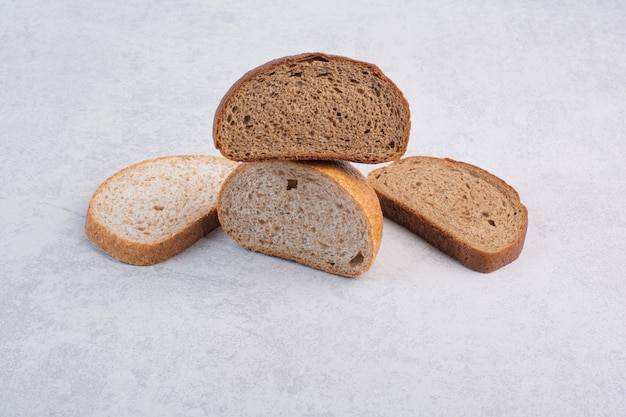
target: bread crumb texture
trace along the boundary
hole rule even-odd
[[[222,183],[237,164],[221,158],[206,156],[174,156],[155,159],[137,164],[120,171],[105,182],[93,196],[89,210],[94,218],[112,233],[126,240],[139,243],[150,243],[162,241],[178,233],[187,226],[216,208],[218,195]]]
[[[382,225],[382,213],[377,202],[368,213],[340,183],[326,174],[310,167],[314,166],[303,162],[268,161],[242,165],[227,181],[223,188],[218,208],[219,219],[224,231],[244,247],[256,251],[292,260],[339,275],[356,276],[370,267],[377,252],[382,231],[373,234],[372,215]],[[326,167],[335,165],[330,171],[340,169],[341,163],[328,163]],[[374,191],[370,190],[370,199],[377,200]],[[364,176],[360,183],[367,185]]]
[[[342,160],[367,163],[378,163],[399,158],[406,150],[409,136],[410,122],[409,106],[398,87],[374,65],[341,57],[318,54],[305,54],[273,61],[250,72],[237,82],[226,95],[216,113],[214,128],[215,146],[228,158],[240,161],[252,161],[272,158],[285,159],[311,159]]]

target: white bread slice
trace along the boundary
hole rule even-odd
[[[86,235],[98,247],[111,256],[123,262],[138,265],[152,265],[168,259],[180,253],[219,225],[216,212],[218,194],[223,182],[238,164],[220,157],[204,155],[185,155],[164,157],[143,161],[121,170],[105,181],[96,191],[90,201],[85,226]]]
[[[368,270],[374,261],[381,243],[383,217],[377,197],[364,176],[347,162],[331,161],[271,161],[244,163],[233,172],[225,182],[219,197],[218,216],[223,230],[242,246],[248,249],[298,262],[324,271],[348,277],[354,277]]]
[[[518,258],[523,247],[528,223],[527,209],[520,201],[518,193],[504,181],[484,170],[473,165],[448,159],[416,156],[403,159],[388,166],[371,171],[368,176],[368,180],[378,194],[384,215],[420,236],[425,240],[470,268],[480,272],[492,272]]]
[[[308,53],[274,60],[248,72],[232,86],[223,98],[215,113],[213,134],[215,146],[226,158],[239,161],[257,161],[269,159],[298,160],[341,160],[365,163],[379,163],[398,159],[405,153],[409,139],[410,112],[408,103],[399,89],[377,66],[345,57],[313,53]]]

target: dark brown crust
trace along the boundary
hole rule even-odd
[[[467,267],[476,271],[486,273],[492,272],[512,262],[518,258],[523,248],[528,224],[528,213],[526,207],[520,202],[518,192],[501,179],[478,167],[470,164],[446,158],[445,161],[452,162],[494,185],[502,192],[518,203],[524,226],[520,229],[517,235],[509,244],[497,251],[493,252],[484,251],[471,245],[459,236],[454,236],[447,231],[430,222],[416,210],[401,202],[394,196],[388,195],[380,190],[370,181],[374,187],[379,198],[384,216],[403,226],[446,254],[454,258]],[[407,163],[413,158],[429,158],[427,157],[408,157],[396,163]],[[375,170],[368,175],[375,176]]]
[[[85,225],[85,233],[93,244],[117,260],[130,264],[144,266],[153,265],[164,261],[182,252],[210,232],[219,226],[216,206],[203,216],[190,223],[177,233],[168,238],[152,243],[138,242],[124,238],[114,233],[97,219],[93,212],[93,206],[95,199],[99,192],[118,176],[141,165],[167,158],[183,158],[198,157],[198,155],[182,155],[178,156],[167,156],[144,161],[129,166],[117,172],[100,185],[92,197],[88,208]],[[202,155],[202,157],[214,159],[222,159],[221,157]]]
[[[286,253],[263,249],[238,241],[241,246],[247,249],[297,262],[310,267],[350,278],[355,277],[370,269],[374,262],[380,247],[383,231],[383,217],[379,202],[375,193],[361,172],[345,161],[293,161],[292,163],[304,164],[332,180],[348,194],[353,198],[364,214],[369,224],[369,238],[372,245],[372,255],[370,260],[353,273],[347,273],[343,270],[327,265],[322,266],[296,257]],[[233,171],[224,183],[218,199],[218,217],[220,214],[223,190],[227,188],[230,181],[241,171],[245,169],[248,163],[243,163]],[[231,236],[228,224],[224,224],[223,230]]]
[[[385,75],[376,65],[346,57],[315,52],[311,52],[274,59],[249,71],[233,84],[221,100],[214,115],[213,132],[214,145],[226,158],[243,162],[252,162],[267,159],[300,160],[336,160],[340,159],[358,163],[375,164],[397,160],[406,152],[410,134],[410,112],[408,102],[401,91],[394,82]],[[405,136],[401,140],[401,145],[397,154],[391,158],[351,158],[347,156],[340,158],[333,152],[324,155],[302,152],[292,158],[276,155],[265,158],[252,156],[247,159],[242,159],[225,149],[220,141],[219,132],[221,128],[223,111],[234,92],[262,72],[271,68],[287,64],[291,62],[300,62],[309,59],[319,59],[343,61],[362,66],[390,84],[396,94],[402,101],[407,113],[405,129]]]

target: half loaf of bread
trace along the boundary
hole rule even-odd
[[[479,272],[491,272],[517,259],[523,247],[528,221],[527,209],[520,201],[518,193],[501,179],[478,167],[458,161],[428,157],[408,157],[393,164],[371,171],[368,176],[368,180],[378,194],[384,215],[407,228],[447,254],[455,258],[468,267]]]
[[[233,85],[223,98],[215,114],[213,135],[216,148],[227,158],[238,161],[256,161],[269,159],[298,160],[341,160],[365,163],[379,163],[398,159],[405,153],[409,139],[410,121],[409,105],[398,87],[375,65],[346,58],[318,53],[309,53],[274,60],[247,73]]]
[[[86,235],[98,247],[111,256],[123,262],[138,265],[152,265],[168,259],[180,253],[219,225],[216,212],[218,194],[223,182],[238,164],[221,157],[202,155],[164,157],[141,162],[121,170],[109,178],[96,190],[89,204],[85,225]]]
[[[218,209],[219,221],[224,231],[242,246],[248,249],[298,262],[330,273],[351,277],[357,276],[370,268],[377,254],[382,237],[382,214],[377,196],[363,175],[347,162],[283,161],[273,161],[245,163],[238,167],[225,182],[219,197]]]

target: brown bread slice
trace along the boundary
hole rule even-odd
[[[140,162],[118,172],[105,181],[92,196],[87,213],[85,228],[87,237],[98,247],[111,256],[123,262],[138,265],[152,265],[168,259],[180,253],[219,225],[216,212],[218,194],[223,181],[239,164],[220,157],[203,155],[163,157]]]
[[[417,157],[408,157],[390,165],[371,171],[368,176],[368,180],[378,195],[384,215],[420,236],[425,240],[470,268],[480,272],[491,272],[517,259],[523,247],[528,221],[527,209],[520,201],[518,193],[501,179],[478,167],[449,159]]]
[[[383,217],[377,197],[364,176],[347,162],[274,161],[244,163],[234,171],[225,182],[219,197],[218,216],[223,230],[242,246],[248,249],[298,262],[330,273],[351,277],[356,276],[371,268],[381,243]]]
[[[215,114],[213,135],[216,148],[229,159],[240,161],[256,161],[268,159],[301,160],[342,160],[365,163],[379,163],[398,159],[405,153],[409,137],[410,123],[409,105],[398,87],[375,65],[346,58],[318,53],[310,53],[273,60],[247,73],[231,87],[222,100]]]

